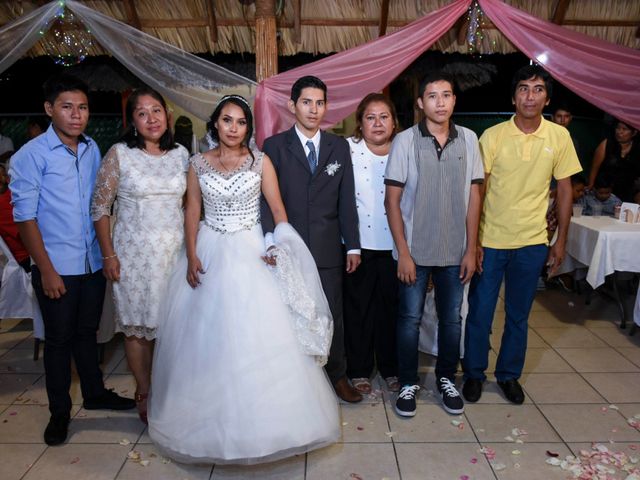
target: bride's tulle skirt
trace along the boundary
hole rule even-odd
[[[252,229],[230,234],[222,234],[202,225],[197,242],[197,252],[206,273],[201,275],[201,285],[193,290],[186,281],[187,261],[183,255],[171,277],[155,347],[151,393],[149,403],[149,435],[164,453],[180,462],[257,463],[275,460],[314,449],[334,442],[341,436],[337,400],[324,371],[311,356],[302,353],[292,329],[288,309],[282,301],[273,275],[261,259],[265,247],[259,224]]]

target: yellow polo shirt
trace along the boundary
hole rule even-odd
[[[570,176],[582,170],[568,130],[543,118],[539,127],[534,133],[526,134],[517,128],[513,118],[487,129],[480,138],[480,146],[484,166],[485,174],[489,174],[480,227],[480,240],[482,246],[500,249],[510,249],[539,244],[547,244],[546,220],[545,216],[548,208],[549,188],[552,175],[559,180]]]

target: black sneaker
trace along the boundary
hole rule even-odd
[[[59,445],[65,442],[68,432],[68,427],[70,420],[69,415],[52,415],[44,432],[44,440],[47,445],[52,446]]]
[[[408,417],[413,417],[416,413],[416,402],[415,398],[418,390],[420,389],[419,385],[404,385],[400,390],[396,403],[395,408],[398,415]]]
[[[457,415],[464,413],[464,403],[453,382],[449,378],[443,377],[439,379],[437,387],[442,396],[442,404],[445,411],[451,414]]]
[[[477,379],[470,379],[465,380],[463,387],[462,393],[466,401],[473,403],[477,402],[480,398],[482,393],[482,381]]]
[[[515,404],[521,404],[524,402],[525,396],[523,391],[517,379],[510,379],[503,382],[499,381],[497,382],[507,400]]]
[[[104,391],[100,396],[83,400],[83,408],[87,410],[127,410],[135,408],[136,404],[133,399],[122,397],[116,394],[112,389]]]

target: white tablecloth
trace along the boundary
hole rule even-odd
[[[557,274],[569,272],[581,267],[588,268],[586,279],[594,289],[603,284],[606,276],[618,271],[640,272],[640,224],[627,224],[610,217],[595,217],[583,216],[581,217],[572,217],[568,233],[566,250],[567,255]]]
[[[610,217],[598,217],[583,216],[572,217],[567,239],[566,258],[556,274],[566,273],[579,268],[587,268],[586,280],[594,289],[604,283],[605,277],[617,271],[640,272],[640,224],[634,224],[624,223]],[[640,289],[636,296],[636,301],[634,311],[634,322],[640,326]]]

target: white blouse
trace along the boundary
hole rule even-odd
[[[359,219],[360,242],[362,248],[372,250],[392,250],[393,242],[384,206],[385,187],[384,182],[384,175],[388,158],[388,155],[380,156],[373,153],[369,150],[364,139],[357,142],[351,136],[348,140],[350,148],[354,174],[356,203]]]

